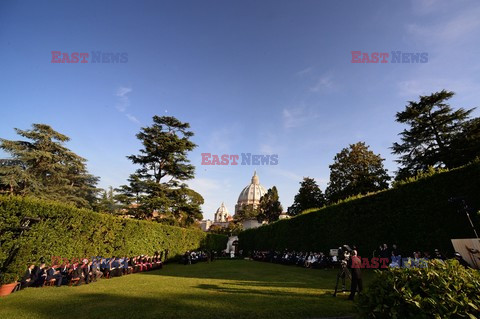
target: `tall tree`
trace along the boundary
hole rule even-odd
[[[396,114],[396,121],[400,123],[406,124],[410,127],[404,130],[400,133],[401,139],[401,143],[394,143],[392,147],[393,153],[401,157],[397,162],[401,165],[395,179],[401,180],[427,170],[430,165],[435,168],[442,167],[451,168],[456,166],[459,162],[455,158],[456,151],[452,148],[452,143],[456,140],[460,145],[463,138],[459,138],[464,129],[468,118],[473,109],[465,110],[461,108],[455,111],[445,102],[454,96],[454,92],[443,90],[427,96],[420,96],[418,102],[410,101],[406,107],[405,110]]]
[[[298,194],[294,197],[294,203],[287,209],[288,215],[293,216],[299,215],[303,211],[307,209],[314,208],[318,208],[323,207],[326,203],[325,197],[316,182],[313,178],[305,177],[301,183],[300,181],[300,186]]]
[[[56,131],[47,124],[33,124],[31,130],[14,129],[18,134],[27,139],[16,141],[12,140],[0,139],[0,148],[11,155],[11,159],[4,161],[0,168],[0,182],[3,186],[3,190],[11,194],[33,195],[37,197],[73,203],[79,207],[91,208],[96,200],[98,178],[88,173],[85,159],[79,156],[63,145],[71,139]]]
[[[119,205],[117,204],[116,197],[114,193],[114,189],[110,186],[107,190],[102,190],[97,204],[95,208],[97,211],[112,214],[117,214],[119,210]]]
[[[283,210],[283,208],[279,200],[279,197],[277,189],[274,185],[271,189],[268,189],[267,193],[261,197],[258,209],[259,213],[256,219],[260,222],[266,221],[267,222],[273,222],[278,220],[280,215]]]
[[[463,128],[461,133],[456,136],[452,142],[452,164],[456,167],[461,166],[472,161],[480,156],[480,118],[475,118],[464,123]]]
[[[326,191],[326,195],[330,204],[353,195],[363,194],[388,188],[388,182],[390,179],[383,165],[383,160],[380,155],[375,155],[363,141],[349,146],[336,155],[334,159],[334,163],[330,166],[330,181]]]
[[[126,207],[137,217],[142,219],[156,216],[157,220],[164,223],[185,226],[189,226],[202,217],[200,206],[203,202],[203,197],[188,187],[184,182],[194,177],[194,168],[186,155],[197,146],[189,139],[195,134],[187,129],[191,126],[187,123],[183,123],[174,117],[164,116],[153,116],[153,125],[142,128],[137,137],[142,143],[143,147],[138,155],[127,156],[135,164],[141,166],[129,179],[130,185],[123,185],[118,189],[124,201],[132,200]]]

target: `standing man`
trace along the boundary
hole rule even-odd
[[[355,294],[357,291],[357,287],[359,293],[362,292],[363,288],[363,283],[361,273],[361,264],[362,266],[361,260],[357,255],[357,251],[353,249],[351,256],[351,264],[352,276],[351,289],[351,293],[348,299],[353,301],[354,299]]]
[[[165,255],[164,264],[166,264],[168,259],[169,249],[165,249]]]

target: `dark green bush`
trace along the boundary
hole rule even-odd
[[[397,244],[404,255],[410,255],[419,249],[432,251],[437,248],[446,253],[452,252],[451,238],[470,238],[474,235],[465,213],[457,213],[457,207],[449,202],[449,198],[463,196],[475,211],[480,210],[480,161],[467,166],[446,172],[437,173],[405,184],[400,183],[397,187],[371,195],[352,199],[286,220],[282,220],[256,229],[250,229],[239,234],[240,249],[245,251],[258,250],[276,250],[291,249],[299,251],[327,251],[343,244],[356,245],[361,256],[369,256],[382,243]],[[478,215],[470,214],[474,221],[478,226]]]
[[[384,271],[376,271],[376,275],[365,293],[360,294],[358,306],[360,318],[434,318],[438,319],[449,318],[470,318],[474,319],[480,317],[480,276],[477,270],[466,269],[455,260],[449,260],[445,262],[434,260],[429,262],[427,268],[394,268]]]
[[[169,257],[173,258],[189,250],[201,248],[219,250],[226,249],[227,236],[203,233],[200,229],[187,229],[163,225],[153,222],[123,219],[55,202],[29,198],[9,196],[0,196],[0,265],[4,262],[13,246],[18,245],[19,250],[16,258],[7,271],[8,277],[23,274],[29,262],[37,263],[43,257],[48,264],[52,256],[58,256],[69,259],[96,256],[129,256],[143,254],[152,254],[156,251],[169,249]],[[41,218],[41,222],[35,224],[18,239],[14,239],[15,231],[20,225],[20,221],[25,216]]]

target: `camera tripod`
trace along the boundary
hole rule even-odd
[[[335,289],[335,293],[334,291],[333,297],[336,297],[338,289],[339,281],[341,277],[342,280],[342,292],[345,293],[346,289],[345,284],[346,278],[347,276],[350,281],[352,280],[351,274],[347,267],[346,262],[342,262],[341,267],[337,275],[337,279]]]

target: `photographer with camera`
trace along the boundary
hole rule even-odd
[[[357,252],[356,250],[352,250],[351,256],[351,260],[350,265],[351,263],[352,276],[351,287],[351,291],[350,295],[348,299],[353,301],[354,299],[355,293],[357,292],[357,288],[359,293],[363,290],[363,282],[361,272],[361,259],[357,256]]]
[[[351,269],[351,264],[350,257],[352,250],[348,245],[344,245],[341,247],[339,247],[338,252],[338,260],[340,265],[340,269],[338,274],[337,275],[337,280],[334,295],[333,295],[335,298],[338,290],[338,285],[341,278],[342,281],[342,292],[346,291],[345,283],[346,279],[347,276],[351,281],[351,275],[349,269],[350,267]]]

